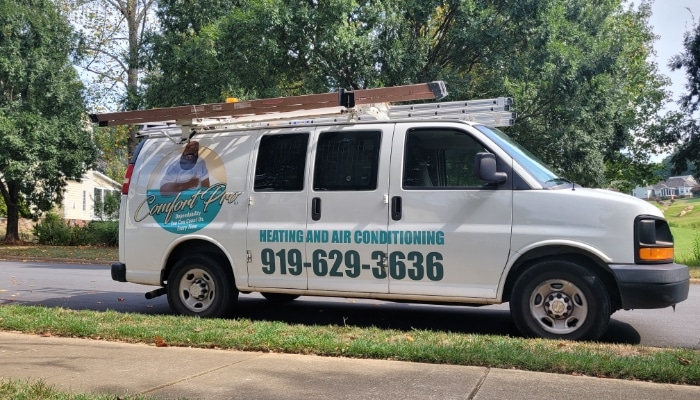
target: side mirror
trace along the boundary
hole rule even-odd
[[[478,152],[475,157],[475,171],[477,179],[490,183],[501,184],[506,182],[507,178],[507,174],[504,172],[498,172],[495,154],[484,152]]]

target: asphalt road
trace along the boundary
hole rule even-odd
[[[460,306],[434,306],[339,298],[302,297],[288,304],[273,304],[256,294],[239,296],[237,316],[254,320],[270,320],[304,324],[342,324],[408,330],[414,329],[519,336],[511,321],[507,304],[475,308]],[[170,314],[165,296],[146,301],[144,294],[155,287],[111,281],[110,266],[7,261],[0,261],[0,304],[21,304],[103,311],[108,310],[149,314]],[[613,314],[607,334],[602,338],[603,342],[638,344],[649,346],[700,349],[700,285],[691,285],[689,298],[674,309],[619,311]]]

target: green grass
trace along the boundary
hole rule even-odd
[[[27,400],[45,400],[49,399],[56,400],[112,400],[119,399],[126,400],[130,399],[139,400],[156,399],[152,397],[136,396],[116,397],[114,395],[102,394],[84,394],[68,393],[47,384],[41,380],[32,381],[4,379],[0,378],[0,399]]]
[[[35,259],[44,259],[63,260],[88,263],[110,263],[114,261],[118,261],[118,249],[114,247],[84,246],[53,246],[33,244],[14,245],[0,244],[0,259],[6,258],[34,260]]]
[[[666,217],[670,224],[683,227],[693,227],[700,230],[700,198],[688,198],[686,199],[677,199],[672,203],[666,200],[661,208],[664,212],[664,216]]]
[[[15,331],[27,333],[144,343],[161,346],[180,346],[268,352],[278,352],[327,356],[399,360],[428,363],[478,366],[571,374],[683,384],[700,385],[700,352],[686,349],[664,349],[639,346],[556,340],[530,339],[424,330],[405,331],[372,327],[366,328],[341,325],[296,325],[273,321],[253,321],[246,319],[206,319],[178,316],[154,316],[113,312],[79,311],[31,306],[5,305],[0,307],[0,330]]]
[[[657,205],[663,212],[671,228],[674,238],[675,246],[676,262],[682,263],[692,267],[691,272],[697,279],[700,275],[700,198],[692,198],[688,199],[676,199],[672,204],[669,200]]]

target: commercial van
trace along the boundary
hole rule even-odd
[[[214,105],[92,115],[99,124],[141,123],[143,138],[129,163],[121,198],[119,262],[112,265],[112,279],[159,287],[145,296],[166,294],[170,307],[177,313],[205,317],[224,317],[233,314],[239,293],[259,292],[271,302],[286,302],[307,295],[477,306],[509,302],[514,325],[526,336],[569,339],[599,339],[606,331],[611,314],[620,309],[665,308],[686,300],[689,288],[688,267],[674,263],[674,238],[661,212],[652,204],[622,193],[581,187],[562,178],[494,126],[513,124],[512,101],[503,98],[469,102],[429,103],[411,106],[388,106],[383,102],[415,100],[414,91],[400,86],[375,95],[373,90],[335,93],[334,116],[307,117],[319,111],[278,112],[274,101],[233,102]],[[302,97],[293,99],[304,108],[312,107]],[[437,83],[425,84],[434,95]]]

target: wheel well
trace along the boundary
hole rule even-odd
[[[514,284],[520,275],[537,263],[544,260],[567,260],[578,264],[593,272],[601,278],[610,296],[611,304],[613,312],[621,308],[621,301],[618,287],[613,275],[607,265],[595,256],[580,249],[563,246],[552,246],[535,249],[521,256],[512,267],[507,277],[503,292],[503,302],[509,301],[513,288]]]
[[[170,272],[177,261],[186,256],[197,254],[202,254],[214,258],[220,265],[226,273],[230,274],[230,276],[233,280],[233,272],[232,267],[226,255],[221,248],[210,242],[198,239],[196,240],[191,240],[180,243],[169,255],[164,268],[161,272],[161,281],[164,285],[170,273]]]

